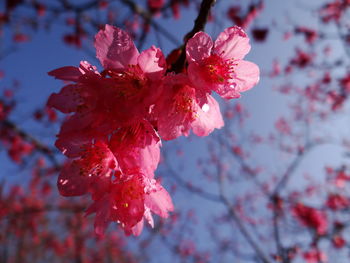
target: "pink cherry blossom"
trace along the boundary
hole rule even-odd
[[[94,202],[88,209],[87,214],[96,213],[95,222],[95,230],[97,234],[103,234],[105,229],[111,221],[119,222],[127,235],[133,234],[137,236],[141,233],[145,219],[153,228],[153,220],[151,212],[153,212],[164,218],[168,217],[168,212],[173,211],[173,205],[170,197],[166,190],[155,180],[147,177],[141,174],[134,174],[136,175],[123,176],[112,183],[110,190],[105,193],[103,198]]]
[[[182,74],[176,75],[169,75],[165,81],[165,86],[167,87],[162,94],[161,99],[155,106],[155,114],[157,117],[157,121],[158,131],[162,138],[166,140],[171,140],[183,135],[188,136],[191,129],[197,136],[206,136],[216,128],[220,128],[224,125],[218,104],[214,98],[208,94],[197,92],[195,88],[186,75]]]
[[[325,253],[324,252],[317,249],[310,249],[310,250],[303,253],[303,255],[302,255],[305,260],[306,263],[310,263],[325,262],[327,261],[327,257]]]
[[[154,180],[154,172],[159,164],[161,142],[157,132],[149,121],[154,121],[153,109],[162,91],[166,65],[165,59],[160,49],[153,47],[139,53],[129,35],[120,29],[108,25],[96,35],[95,44],[97,56],[104,68],[100,74],[95,67],[86,62],[81,62],[79,67],[63,67],[49,72],[50,75],[69,83],[58,93],[52,94],[47,102],[49,106],[69,115],[62,125],[55,145],[71,160],[63,167],[58,180],[58,188],[63,196],[78,196],[90,193],[94,202],[88,209],[88,213],[96,213],[95,227],[96,233],[101,234],[111,221],[120,222],[127,234],[141,234],[144,219],[153,226],[152,212],[164,217],[174,208],[168,194],[160,184]]]
[[[101,75],[95,67],[86,62],[82,62],[79,68],[73,67],[65,67],[49,72],[49,74],[59,79],[75,82],[66,86],[58,93],[52,94],[48,101],[48,106],[53,107],[64,113],[74,113],[64,123],[58,136],[56,146],[69,157],[75,157],[79,152],[79,147],[94,139],[108,136],[115,130],[142,120],[148,117],[151,107],[157,101],[162,89],[162,80],[166,67],[164,56],[159,49],[152,47],[139,54],[127,33],[117,28],[107,25],[105,29],[100,31],[96,37],[95,45],[97,49],[97,56],[106,68]],[[118,54],[117,58],[112,54]]]
[[[154,178],[154,172],[158,165],[160,158],[160,152],[161,140],[151,124],[146,121],[142,121],[133,125],[122,128],[112,135],[110,141],[110,147],[117,159],[123,174],[143,173],[150,178]]]
[[[96,55],[105,69],[112,69],[125,68],[129,65],[133,65],[137,64],[137,60],[139,53],[132,40],[128,33],[119,28],[114,27],[109,25],[106,25],[104,30],[100,30],[96,36],[95,41]]]
[[[105,30],[101,30],[96,36],[95,43],[98,58],[105,69],[103,73],[105,89],[102,90],[103,93],[104,105],[111,114],[115,120],[124,125],[145,118],[150,111],[150,107],[157,101],[162,89],[162,79],[166,70],[166,62],[161,50],[153,46],[139,54],[128,34],[120,29],[106,25]]]
[[[308,206],[306,206],[300,203],[298,203],[292,208],[292,212],[303,225],[314,229],[318,235],[325,235],[328,229],[328,225],[327,214],[324,212]]]
[[[332,243],[335,248],[339,249],[343,248],[346,244],[347,243],[342,236],[338,235],[336,235],[332,237]]]
[[[344,196],[339,194],[329,194],[327,199],[326,204],[329,208],[336,211],[336,210],[340,210],[348,208],[350,205],[350,200]]]
[[[229,99],[240,97],[240,93],[249,89],[256,85],[259,80],[259,67],[253,63],[243,60],[244,56],[249,52],[250,48],[249,39],[245,33],[240,27],[233,26],[220,33],[214,44],[209,35],[203,32],[198,32],[188,42],[186,48],[187,59],[189,64],[188,69],[188,73],[189,77],[196,87],[203,92],[209,93],[214,91],[224,98]]]
[[[123,185],[123,191],[120,192],[123,194],[125,190],[129,200],[134,203],[134,205],[138,203],[142,199],[144,207],[142,217],[140,221],[132,226],[130,219],[130,217],[125,217],[125,214],[132,212],[133,214],[135,209],[131,210],[128,203],[124,203],[126,199],[121,199],[124,200],[122,206],[127,212],[122,210],[116,212],[121,214],[120,219],[125,218],[125,221],[120,221],[125,224],[123,225],[126,234],[131,234],[138,235],[141,233],[143,225],[143,220],[146,220],[153,228],[153,220],[152,216],[150,212],[152,212],[160,216],[160,217],[167,218],[169,212],[173,211],[174,208],[170,197],[168,193],[156,180],[152,179],[142,176],[135,176],[130,179],[139,181],[133,182],[129,185]]]
[[[114,156],[105,143],[99,141],[92,145],[91,145],[82,149],[80,158],[74,160],[65,165],[58,178],[57,186],[62,196],[79,196],[89,192],[99,194],[97,190],[106,191],[105,187],[110,183],[113,170],[118,169],[118,165]]]
[[[64,81],[66,85],[57,93],[51,94],[47,105],[68,115],[62,125],[55,144],[58,149],[70,159],[63,168],[58,179],[58,187],[61,194],[67,196],[91,195],[93,202],[85,214],[95,214],[95,232],[102,235],[110,222],[119,222],[126,234],[140,235],[145,221],[153,227],[154,223],[151,212],[165,218],[174,208],[168,192],[154,179],[156,170],[160,160],[161,139],[170,140],[182,135],[187,136],[191,131],[198,136],[207,136],[216,128],[220,128],[224,125],[218,102],[209,94],[214,91],[225,98],[234,98],[257,83],[259,76],[259,69],[255,64],[242,60],[250,49],[249,40],[243,31],[237,27],[230,28],[221,33],[214,44],[209,36],[202,32],[196,34],[187,44],[188,73],[166,74],[167,66],[164,56],[160,49],[153,46],[139,53],[129,35],[121,29],[107,25],[95,37],[96,54],[104,69],[100,72],[86,61],[81,62],[79,67],[65,66],[49,72],[51,76]]]

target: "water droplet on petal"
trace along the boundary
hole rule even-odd
[[[68,182],[67,178],[66,180],[60,180],[61,184],[64,185],[68,183]]]
[[[205,104],[202,106],[202,110],[205,112],[208,112],[210,108],[211,107],[207,104]]]

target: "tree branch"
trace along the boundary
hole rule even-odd
[[[229,214],[237,226],[239,230],[248,243],[254,251],[259,259],[264,263],[271,263],[270,259],[268,257],[263,251],[258,244],[253,238],[250,233],[245,226],[242,221],[237,214],[235,209],[230,202],[225,193],[224,188],[224,180],[223,176],[220,175],[220,170],[219,172],[219,179],[218,177],[219,185],[221,202],[225,205],[228,210]]]
[[[6,118],[5,120],[0,121],[0,127],[2,126],[3,127],[11,130],[17,134],[26,141],[32,144],[35,148],[35,149],[43,154],[51,161],[55,168],[56,168],[60,167],[59,163],[56,159],[53,153],[53,150],[48,147],[42,143],[34,137],[21,129],[15,124]]]
[[[158,31],[164,35],[168,40],[172,42],[176,45],[180,45],[180,43],[176,37],[174,36],[167,30],[159,24],[155,22],[152,18],[152,15],[135,3],[133,1],[129,0],[121,0],[121,2],[128,6],[134,13],[139,15],[148,23],[152,26],[154,27],[154,29]]]
[[[195,20],[193,29],[188,33],[186,35],[184,38],[184,43],[181,47],[181,53],[179,57],[176,62],[172,65],[171,71],[173,71],[177,73],[181,72],[183,68],[185,65],[186,59],[186,55],[185,48],[188,40],[194,36],[197,32],[202,31],[204,30],[210,11],[211,7],[215,4],[216,0],[203,0],[201,4],[199,12],[197,17]]]

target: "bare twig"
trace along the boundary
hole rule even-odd
[[[165,38],[172,42],[176,45],[179,46],[180,44],[179,40],[166,29],[158,23],[156,22],[152,19],[152,15],[134,2],[130,0],[121,0],[121,2],[125,4],[127,6],[135,13],[139,15],[157,31],[164,35]]]
[[[177,72],[181,72],[185,64],[186,58],[185,48],[188,40],[194,36],[197,32],[202,31],[203,31],[207,21],[207,19],[209,15],[211,7],[215,4],[216,0],[203,0],[201,4],[199,12],[197,17],[195,20],[193,29],[188,33],[186,35],[184,38],[184,43],[181,48],[181,53],[179,57],[176,62],[172,65],[171,71]]]
[[[50,149],[49,147],[45,145],[34,137],[18,127],[16,124],[11,121],[7,119],[0,121],[0,127],[2,126],[3,127],[11,130],[15,133],[17,134],[26,141],[32,144],[35,148],[35,149],[43,154],[51,161],[55,168],[56,168],[60,167],[59,163],[56,159],[55,155],[54,154],[54,150]]]
[[[271,263],[270,259],[265,254],[258,244],[253,238],[239,217],[236,212],[234,207],[233,207],[228,199],[225,194],[221,191],[221,198],[222,202],[226,207],[228,210],[229,214],[237,226],[239,230],[256,254],[257,256],[262,262],[267,263]],[[220,183],[221,186],[224,183]]]
[[[218,172],[218,179],[220,195],[221,202],[224,204],[227,209],[230,216],[234,222],[237,226],[242,235],[251,247],[255,253],[258,258],[264,263],[271,263],[270,259],[268,257],[260,247],[256,241],[254,239],[251,234],[243,223],[239,216],[238,216],[234,206],[233,206],[225,193],[224,184],[224,177],[221,172],[220,170],[220,166],[218,166],[219,171]]]
[[[285,187],[289,180],[292,176],[294,172],[299,166],[305,155],[316,145],[309,143],[307,145],[306,143],[304,150],[298,153],[297,155],[287,168],[283,175],[281,179],[277,184],[272,194],[272,196],[277,195],[281,190],[281,189]]]
[[[175,171],[167,160],[165,153],[164,155],[165,163],[167,163],[166,168],[167,166],[167,171],[171,174],[171,178],[172,178],[177,181],[177,183],[183,187],[188,191],[197,195],[207,200],[209,200],[215,202],[221,202],[221,200],[220,196],[209,192],[207,192],[200,188],[189,184],[189,183],[182,179],[182,177]]]

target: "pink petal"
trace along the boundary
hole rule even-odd
[[[132,234],[135,236],[139,236],[142,232],[144,225],[144,220],[142,219],[141,221],[136,224],[136,225],[131,228],[126,226],[124,229],[125,234],[128,236]]]
[[[240,98],[241,96],[237,87],[237,84],[235,84],[236,79],[232,80],[231,78],[230,83],[226,83],[218,85],[214,85],[212,86],[213,90],[214,91],[220,95],[223,98],[228,100],[229,99],[233,99]]]
[[[144,217],[149,225],[153,228],[154,228],[154,221],[153,217],[149,208],[147,208],[146,210],[145,208]]]
[[[69,115],[65,120],[61,127],[60,133],[69,133],[73,132],[80,133],[85,128],[87,132],[90,127],[89,127],[93,121],[97,116],[94,114],[90,112],[83,112],[81,113],[79,112],[72,115]],[[93,132],[92,130],[91,133]]]
[[[91,183],[91,178],[87,176],[81,176],[80,174],[80,170],[81,168],[77,162],[74,161],[64,166],[58,178],[57,184],[58,188],[59,191],[62,196],[79,196],[83,195],[88,192],[90,181]]]
[[[183,115],[178,114],[178,115],[173,117],[175,118],[171,120],[173,121],[166,121],[164,118],[159,120],[158,125],[159,132],[163,140],[171,140],[175,139],[180,136],[188,136],[190,133],[190,122]]]
[[[145,204],[151,211],[160,216],[164,218],[168,218],[168,212],[174,211],[174,207],[170,196],[166,190],[157,182],[157,191],[151,193],[145,197]]]
[[[190,63],[188,66],[187,70],[188,72],[188,76],[190,80],[196,88],[196,92],[197,91],[201,93],[211,93],[211,92],[215,87],[215,85],[206,81],[203,77],[203,74],[202,69],[198,64],[194,63]]]
[[[110,194],[106,194],[103,198],[93,203],[87,210],[85,214],[86,216],[93,213],[96,213],[95,218],[94,227],[96,235],[101,236],[105,235],[104,234],[106,229],[112,220],[111,219],[110,213],[111,209],[110,210],[111,205],[110,198],[111,200]]]
[[[147,74],[151,79],[158,79],[162,77],[165,72],[166,68],[166,62],[164,56],[162,52],[159,48],[152,46],[152,47],[148,49],[143,51],[140,55],[137,60],[139,65],[143,72]]]
[[[85,137],[81,137],[81,133],[74,133],[70,134],[63,134],[59,135],[58,139],[56,140],[55,145],[63,154],[70,158],[74,158],[80,155],[84,146],[90,144],[93,137],[89,136],[83,135]]]
[[[250,50],[249,39],[245,33],[240,27],[235,26],[226,29],[221,33],[219,35],[215,42],[214,48],[214,52],[219,55],[224,59],[242,59]]]
[[[100,75],[98,71],[97,70],[96,66],[91,65],[89,62],[85,61],[81,61],[79,66],[79,70],[82,74],[86,74],[92,72],[98,75]]]
[[[55,77],[57,79],[59,79],[69,81],[73,81],[77,82],[79,78],[82,74],[79,69],[79,68],[71,66],[65,66],[67,67],[62,67],[49,72],[48,71],[48,75]]]
[[[126,207],[122,204],[117,205],[116,215],[116,219],[126,226],[127,227],[132,227],[136,225],[142,220],[143,220],[144,211],[144,204],[142,199],[127,200],[121,199],[117,201],[121,202],[124,202],[128,204],[128,207]],[[124,198],[120,196],[119,196],[117,198]]]
[[[154,176],[154,172],[158,165],[160,156],[160,151],[159,144],[153,144],[143,148],[135,147],[131,148],[126,152],[119,151],[115,153],[119,164],[124,174],[131,174],[136,172],[140,172],[144,174],[148,177],[153,178]]]
[[[190,130],[190,125],[193,120],[194,110],[196,104],[195,89],[191,85],[186,75],[182,74],[176,74],[178,75],[168,76],[165,80],[165,88],[156,105],[154,110],[158,120],[157,125],[160,136],[165,140],[171,140],[183,135],[188,137]]]
[[[64,87],[63,87],[59,93],[55,93],[51,94],[48,100],[47,105],[47,106],[52,107],[64,113],[68,113],[75,112],[77,109],[79,105],[83,104],[84,101],[80,95],[80,89],[75,85],[68,85]]]
[[[111,181],[111,179],[113,171],[110,171],[106,173],[105,174],[98,177],[94,177],[92,181],[89,186],[89,190],[88,190],[91,195],[92,200],[99,200],[107,193],[105,192],[109,192],[112,184]]]
[[[200,108],[197,112],[197,116],[196,120],[192,123],[192,128],[194,133],[198,136],[206,136],[210,134],[215,128],[218,129],[222,128],[224,126],[224,122],[221,114],[219,105],[215,99],[211,96],[207,94],[207,101],[200,104]]]
[[[142,173],[148,177],[153,178],[154,176],[154,172],[158,165],[160,158],[160,152],[161,142],[159,137],[150,123],[146,121],[143,121],[124,130],[121,129],[112,136],[110,142],[110,147],[115,155],[124,174]]]
[[[58,137],[54,145],[64,154],[68,157],[73,158],[80,156],[82,150],[85,146],[90,145],[93,138],[95,137],[92,130],[88,126],[88,120],[79,120],[79,116],[73,115],[62,124],[60,132],[57,136]]]
[[[144,225],[144,220],[142,220],[132,228],[132,234],[135,236],[139,236],[141,233],[143,229]]]
[[[124,31],[118,28],[108,25],[106,25],[104,30],[100,30],[95,37],[95,45],[97,58],[98,58],[105,69],[113,69],[124,68],[130,65],[135,65],[137,62],[137,57],[140,55],[134,44],[130,36]]]
[[[67,196],[71,196],[84,195],[87,191],[91,192],[95,200],[103,196],[108,190],[110,186],[112,169],[118,169],[117,164],[113,154],[103,142],[97,141],[95,144],[84,147],[83,155],[80,158],[75,160],[64,166],[58,180],[58,187],[62,195]]]
[[[218,93],[221,97],[228,100],[231,99],[236,99],[241,97],[241,95],[234,87],[236,86],[232,85],[221,85],[216,87],[215,87],[214,91]]]
[[[186,52],[187,60],[191,62],[198,62],[204,59],[205,58],[210,56],[213,43],[211,37],[207,34],[203,32],[198,32],[190,39],[188,41],[186,45]]]
[[[166,121],[159,122],[159,132],[162,137],[163,140],[172,140],[178,138],[176,137],[184,136],[188,136],[190,133],[190,123],[183,118],[179,115],[174,120],[170,122],[166,122]]]
[[[235,77],[233,81],[234,82],[236,87],[235,88],[238,92],[242,92],[250,89],[254,86],[259,82],[259,78],[260,72],[259,67],[255,64],[251,62],[240,60],[242,61],[237,61],[237,65],[234,69],[235,75]]]

